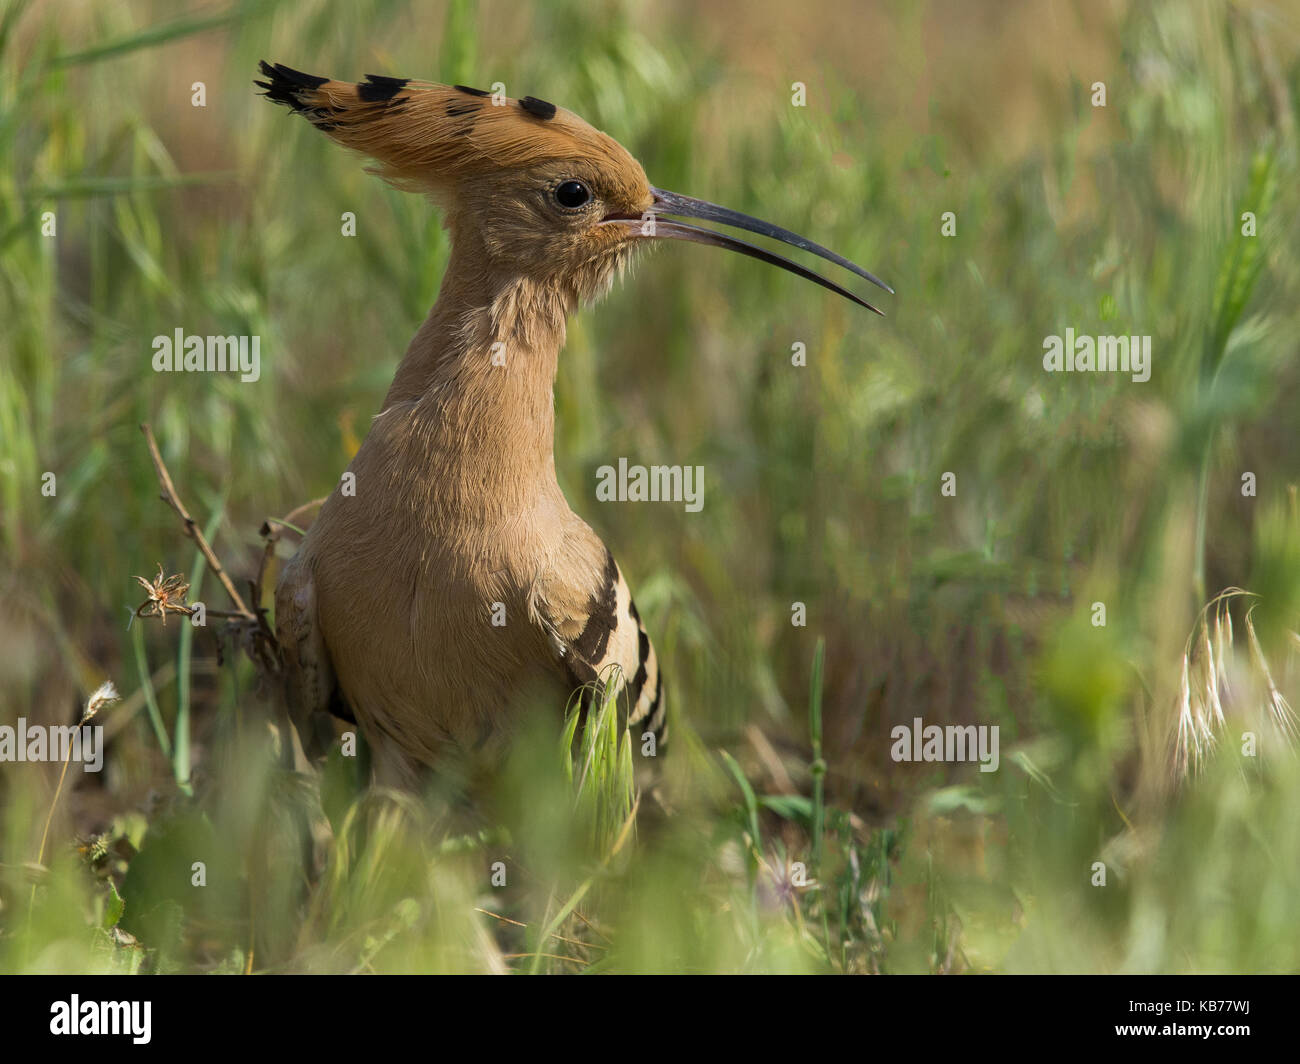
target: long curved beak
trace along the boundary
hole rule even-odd
[[[785,257],[722,233],[677,221],[658,219],[659,215],[713,222],[765,236],[816,255],[850,271],[893,295],[894,291],[889,285],[853,262],[806,238],[779,226],[703,200],[652,187],[654,202],[647,215],[638,217],[614,216],[604,219],[604,224],[620,224],[647,238],[681,240],[727,249],[779,267],[815,283],[883,316],[879,309],[847,289]]]

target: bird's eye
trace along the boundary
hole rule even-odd
[[[591,192],[585,184],[576,180],[566,180],[558,185],[554,191],[554,198],[560,206],[566,209],[573,210],[585,206],[591,199]]]

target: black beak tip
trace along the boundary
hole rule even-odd
[[[894,288],[855,263],[791,231],[754,217],[699,199],[652,187],[653,203],[652,210],[668,215],[713,222],[755,233],[804,250],[849,270],[891,295],[896,295]],[[803,269],[787,259],[775,258],[751,245],[738,244],[733,238],[724,238],[710,230],[697,231],[693,238],[698,242],[715,243],[782,267],[833,290],[883,317],[882,311],[843,288]],[[712,233],[713,240],[705,240],[704,232]]]

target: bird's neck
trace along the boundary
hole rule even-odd
[[[573,306],[570,296],[491,264],[473,234],[456,233],[449,265],[436,303],[406,352],[384,402],[383,418],[398,417],[407,422],[407,433],[431,462],[421,472],[458,481],[463,490],[513,495],[531,490],[529,482],[539,478],[554,484],[554,384],[559,350],[564,341],[566,316]]]

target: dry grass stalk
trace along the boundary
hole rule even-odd
[[[1227,732],[1229,718],[1250,715],[1253,706],[1259,712],[1259,723],[1269,722],[1291,748],[1300,740],[1300,722],[1274,679],[1253,623],[1254,602],[1247,608],[1245,616],[1248,650],[1247,665],[1235,650],[1231,605],[1237,598],[1258,598],[1253,593],[1235,587],[1226,589],[1204,606],[1184,648],[1172,764],[1175,781],[1198,775]],[[1300,636],[1290,631],[1290,641],[1300,647]]]

